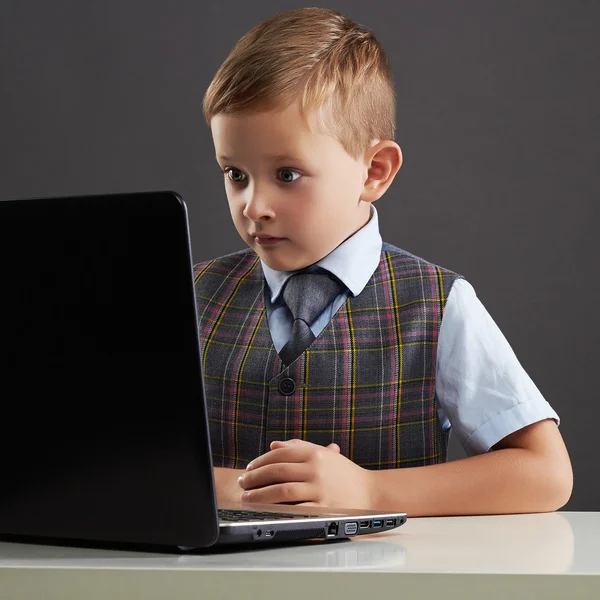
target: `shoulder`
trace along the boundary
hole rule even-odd
[[[257,254],[252,250],[248,248],[243,250],[231,253],[195,264],[193,268],[193,272],[196,283],[203,277],[210,274],[217,275],[225,275],[228,277],[240,277],[250,270],[260,266],[260,262]]]
[[[448,281],[451,285],[456,280],[465,279],[463,275],[446,267],[440,265],[388,243],[383,241],[382,248],[382,260],[390,262],[394,269],[402,268],[403,269],[417,272],[423,276],[436,276]]]

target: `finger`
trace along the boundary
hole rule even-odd
[[[270,451],[260,456],[253,460],[247,465],[246,470],[249,471],[271,464],[281,462],[302,462],[306,461],[314,450],[310,444],[291,444]]]
[[[334,443],[332,443],[328,445],[327,448],[337,452],[337,453],[341,453],[341,450],[338,444]]]
[[[304,482],[310,479],[311,474],[306,463],[286,463],[283,462],[265,465],[242,474],[238,479],[238,483],[242,489],[247,490],[265,487],[276,484],[291,482]]]
[[[296,438],[288,440],[278,440],[271,442],[270,447],[272,449],[280,448],[295,444],[312,444],[309,442]]]
[[[295,504],[302,502],[312,502],[316,500],[313,486],[303,482],[287,482],[273,485],[253,490],[247,491],[242,494],[242,502],[265,503],[273,503],[278,504],[282,503]]]

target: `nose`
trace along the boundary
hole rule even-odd
[[[243,213],[244,216],[252,221],[261,221],[273,219],[275,215],[272,202],[269,195],[261,192],[256,189],[250,191],[246,201]]]

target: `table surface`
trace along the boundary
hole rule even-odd
[[[231,598],[234,594],[264,598],[292,598],[321,597],[319,593],[328,590],[329,597],[367,598],[375,584],[378,595],[404,586],[416,597],[426,597],[434,593],[444,593],[446,597],[480,597],[484,594],[488,600],[511,593],[519,597],[533,597],[543,593],[545,598],[559,597],[567,592],[570,599],[600,597],[600,512],[557,512],[541,514],[462,517],[409,518],[406,524],[391,532],[334,542],[306,542],[291,546],[216,549],[188,554],[175,554],[51,546],[0,542],[0,590],[2,599],[36,597],[36,591],[45,597],[75,598],[83,585],[87,587],[86,598],[129,598],[142,594],[147,598],[196,596],[202,590],[202,598]]]

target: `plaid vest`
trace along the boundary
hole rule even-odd
[[[446,460],[448,437],[441,429],[435,403],[435,378],[438,333],[447,297],[454,281],[461,276],[385,243],[379,265],[361,294],[350,297],[304,353],[286,368],[274,347],[269,330],[265,306],[266,283],[258,256],[249,249],[195,265],[194,271],[207,405],[214,465],[242,469],[251,460],[267,451],[271,441],[299,438],[321,445],[336,442],[345,456],[364,468],[384,469],[435,464]]]

